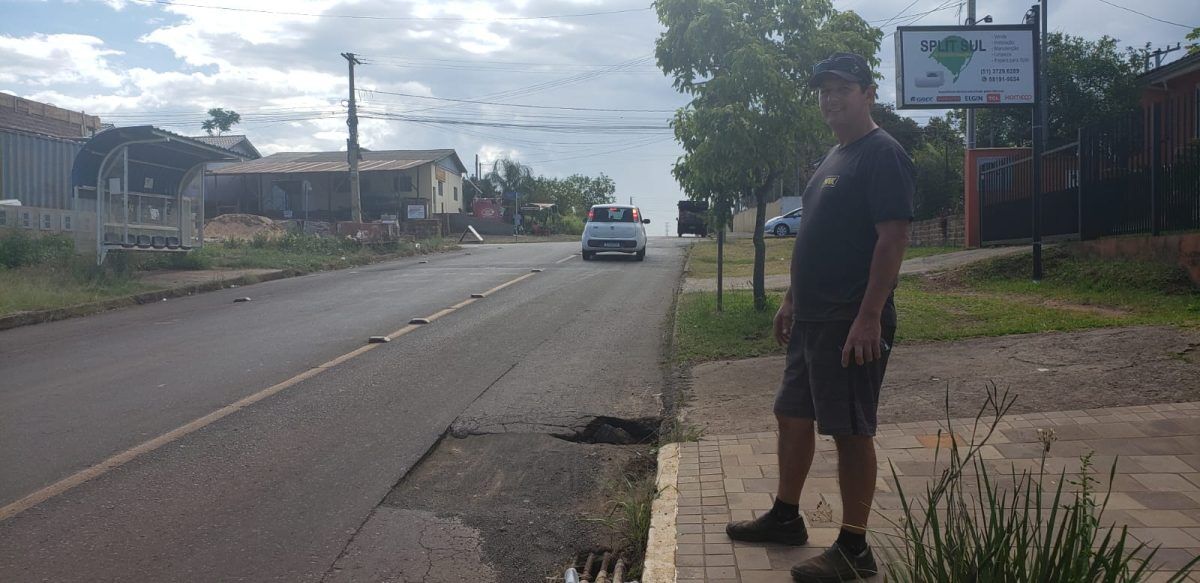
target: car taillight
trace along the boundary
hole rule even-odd
[[[594,209],[589,209],[587,215],[588,221],[593,221],[594,219]]]
[[[633,209],[632,210],[632,215],[634,222],[638,222],[640,220],[639,218],[639,214],[638,210],[635,208]]]

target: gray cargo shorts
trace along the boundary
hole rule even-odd
[[[895,326],[883,326],[882,331],[883,346],[881,359],[859,366],[852,361],[849,367],[842,368],[841,353],[852,321],[808,322],[796,321],[793,325],[787,352],[785,373],[774,404],[774,414],[786,417],[815,419],[818,433],[831,436],[852,435],[874,436],[877,428],[877,410],[880,391],[895,333]]]

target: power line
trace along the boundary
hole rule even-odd
[[[1155,21],[1180,27],[1191,30],[1198,27],[1186,25],[1158,18],[1136,10],[1105,0],[1099,0],[1100,2],[1147,18]]]
[[[549,106],[505,103],[479,100],[445,98],[369,89],[362,89],[362,91],[372,93],[398,96],[411,98],[452,102],[521,108],[575,111],[613,112],[634,113],[675,113],[675,109],[628,109],[575,107],[563,106]]]
[[[649,7],[581,13],[517,17],[473,18],[461,17],[417,17],[411,16],[401,17],[369,15],[333,14],[293,12],[223,6],[202,5],[166,0],[132,0],[141,4],[154,4],[171,7],[184,7],[286,16],[296,16],[326,18],[391,21],[473,22],[512,21],[524,21],[573,18],[600,16],[648,11],[654,8]]]
[[[914,6],[914,5],[921,0],[914,0],[900,11],[896,14],[890,18],[883,20],[883,24],[880,25],[880,28],[889,24],[898,18]]]
[[[522,123],[468,120],[464,119],[419,117],[394,114],[371,112],[371,115],[364,115],[358,116],[364,119],[373,119],[407,121],[418,121],[436,124],[474,126],[543,131],[555,131],[581,133],[639,133],[672,131],[669,125],[630,124],[616,125],[607,122],[601,123],[582,123],[576,124],[554,123]]]

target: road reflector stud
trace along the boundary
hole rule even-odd
[[[250,302],[252,298],[248,297],[239,297],[234,300],[235,304],[236,303]]]
[[[391,338],[388,336],[370,336],[368,339],[368,343],[374,344],[377,343],[386,343],[391,341]]]
[[[481,299],[485,298],[485,294],[481,293],[474,293],[470,294],[470,297],[474,299]]]
[[[429,262],[426,260],[423,260],[419,261],[419,264],[426,264]]]
[[[543,269],[537,268],[533,269],[531,269],[531,272],[535,273],[539,273],[543,272]]]
[[[421,325],[428,324],[431,322],[426,318],[412,318],[409,322],[409,324],[414,325]]]

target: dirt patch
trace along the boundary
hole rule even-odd
[[[1041,412],[1200,400],[1200,366],[1195,355],[1200,348],[1200,332],[1167,327],[1126,327],[1059,333],[1020,335],[949,342],[898,344],[890,362],[879,411],[880,423],[943,419],[948,388],[952,416],[973,417],[982,401],[989,381],[1018,395],[1012,413]],[[704,429],[707,435],[767,431],[776,428],[771,409],[783,368],[783,357],[775,356],[745,360],[708,363],[692,368],[691,399],[686,407],[685,420]]]
[[[619,481],[625,472],[646,472],[653,459],[649,447],[575,443],[541,434],[497,434],[446,439],[386,497],[381,508],[422,512],[439,518],[450,531],[466,527],[477,533],[480,543],[479,572],[494,571],[496,581],[541,581],[548,576],[559,575],[574,556],[602,548],[612,548],[620,544],[615,532],[596,519],[608,516],[607,489]],[[463,572],[462,557],[447,557],[457,572]],[[435,561],[429,572],[438,572],[440,567]]]
[[[268,217],[248,214],[226,214],[215,217],[205,223],[204,232],[205,239],[218,241],[230,239],[249,240],[260,234],[272,238],[283,235],[287,230],[284,226],[276,223]]]

